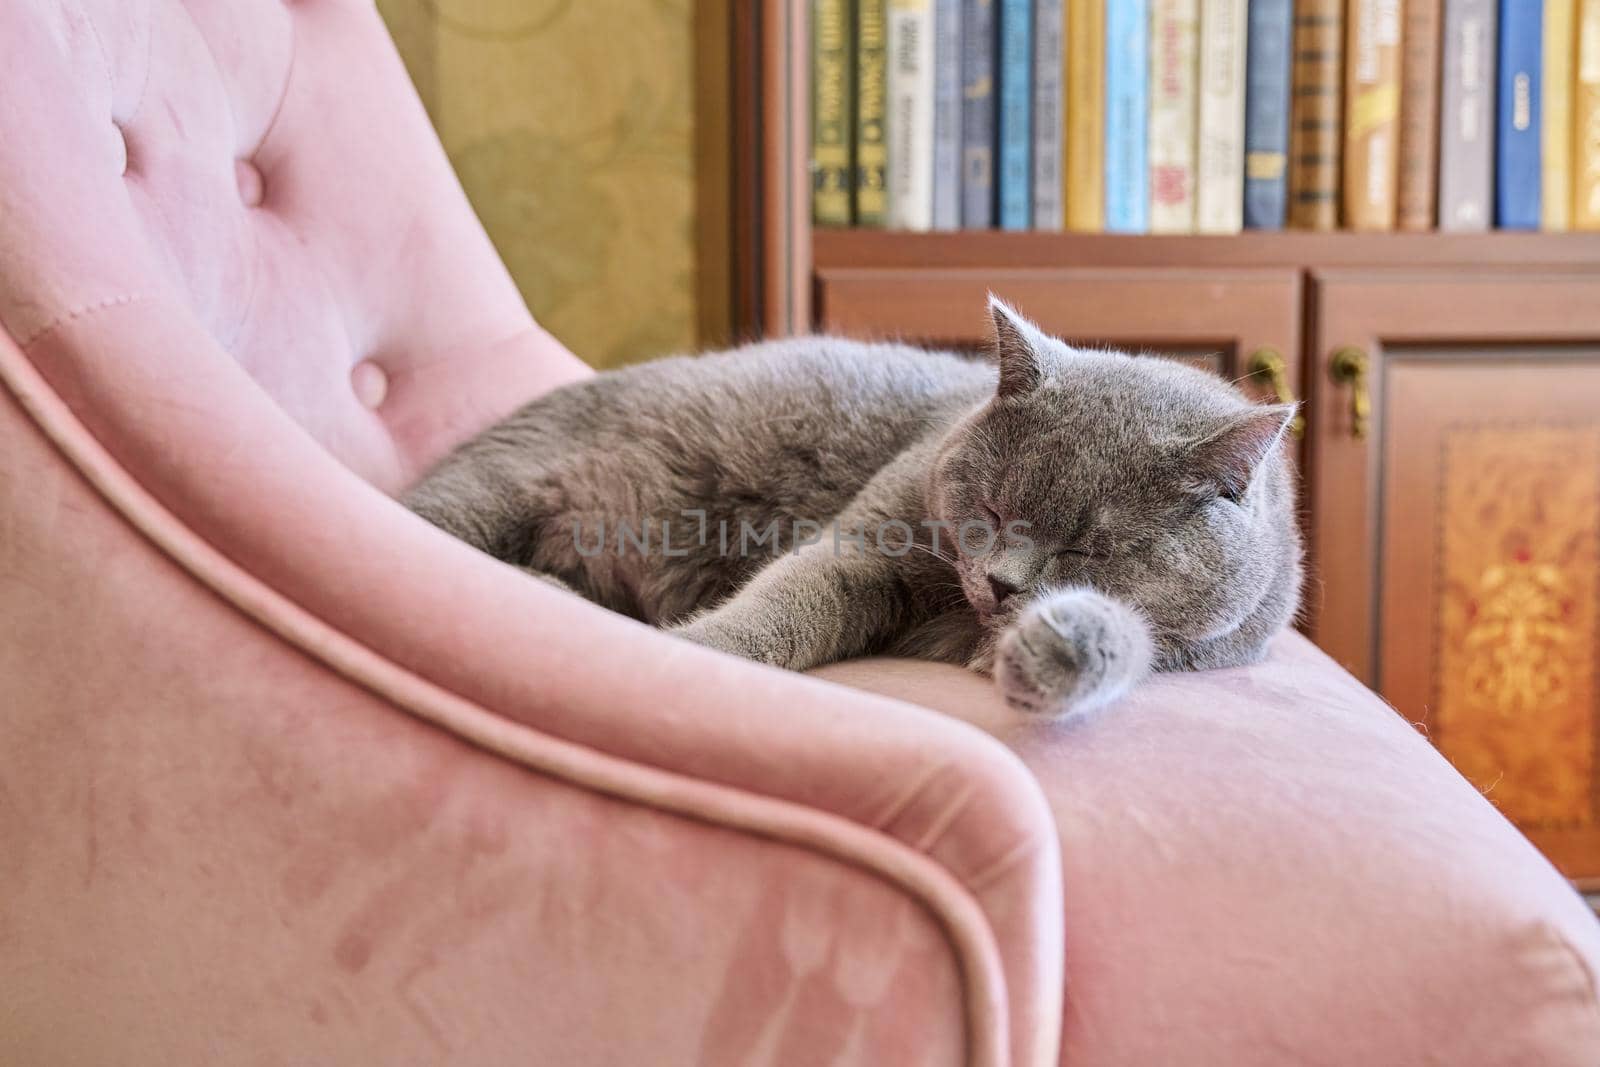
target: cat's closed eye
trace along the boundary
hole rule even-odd
[[[1092,548],[1076,545],[1058,549],[1055,553],[1056,558],[1062,562],[1073,563],[1080,565],[1087,562],[1107,563],[1112,560],[1113,554],[1110,550],[1102,548]]]

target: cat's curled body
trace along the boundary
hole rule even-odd
[[[710,647],[799,670],[862,654],[889,653],[964,664],[993,673],[1006,700],[1025,710],[1054,714],[1107,703],[1152,670],[1199,669],[1252,662],[1297,609],[1302,570],[1291,470],[1278,445],[1293,408],[1252,405],[1233,386],[1172,361],[1070,349],[992,300],[997,345],[991,365],[899,346],[817,338],[767,342],[718,356],[664,360],[596,377],[539,398],[454,452],[406,497],[412,510],[476,547],[610,607]]]

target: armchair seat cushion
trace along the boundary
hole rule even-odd
[[[1284,635],[1263,664],[1244,669],[1156,677],[1121,704],[1079,719],[1051,723],[1009,711],[986,679],[952,667],[901,660],[860,660],[822,669],[822,678],[940,710],[973,723],[1014,749],[1040,782],[1056,819],[1064,868],[1067,989],[1062,1062],[1199,1065],[1408,1063],[1586,1065],[1600,1063],[1600,1007],[1594,986],[1600,939],[1588,910],[1540,854],[1407,723],[1301,636]]]

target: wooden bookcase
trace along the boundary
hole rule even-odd
[[[1183,354],[1266,395],[1288,392],[1305,403],[1306,424],[1299,444],[1311,569],[1304,628],[1323,648],[1396,705],[1577,883],[1600,889],[1600,233],[1377,234],[1288,232],[1190,238],[979,231],[933,234],[813,229],[809,223],[806,2],[756,0],[733,11],[737,59],[733,88],[733,216],[736,329],[748,336],[820,330],[958,346],[982,343],[985,293],[998,292],[1052,332],[1071,340]]]

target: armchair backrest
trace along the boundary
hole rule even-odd
[[[0,14],[0,323],[76,408],[89,403],[106,362],[146,361],[145,379],[158,381],[175,319],[186,319],[178,333],[210,338],[216,359],[233,359],[296,421],[350,468],[388,491],[402,487],[454,442],[537,392],[586,372],[581,363],[537,327],[470,209],[371,0],[6,0]],[[67,324],[109,313],[116,315],[118,344],[107,349],[49,342]],[[201,403],[173,379],[159,403]]]

